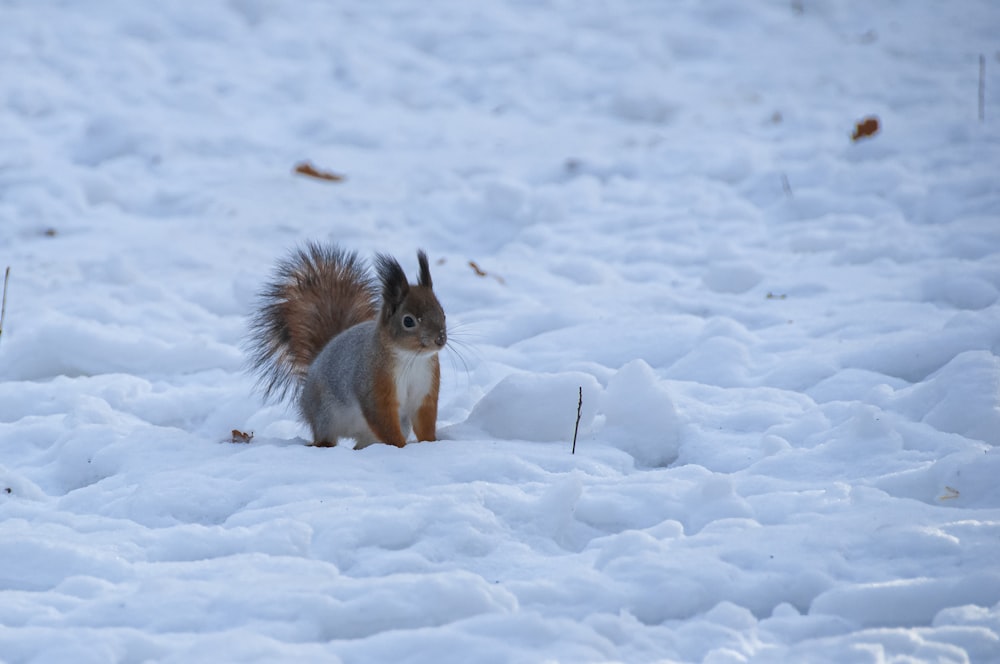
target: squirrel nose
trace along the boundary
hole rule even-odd
[[[435,339],[436,345],[440,347],[444,347],[447,342],[447,334],[445,330],[441,330]]]

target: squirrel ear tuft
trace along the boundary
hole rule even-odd
[[[387,314],[392,315],[402,303],[409,291],[409,285],[405,273],[399,263],[391,256],[379,253],[375,257],[375,266],[377,274],[382,286],[382,297]]]
[[[418,284],[423,287],[432,288],[432,279],[430,273],[428,261],[426,254],[423,250],[418,250],[417,257],[418,255],[419,271]]]

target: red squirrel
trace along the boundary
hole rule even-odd
[[[357,254],[332,245],[309,243],[278,264],[274,277],[260,294],[260,306],[251,320],[248,342],[249,364],[266,396],[285,397],[291,391],[297,400],[299,412],[311,428],[314,446],[335,446],[341,437],[353,438],[358,449],[377,442],[403,447],[412,429],[418,441],[435,441],[440,376],[439,351],[447,344],[446,316],[434,292],[426,253],[418,251],[418,283],[410,285],[400,264],[389,255],[376,254],[374,277]]]

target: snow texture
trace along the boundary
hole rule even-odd
[[[998,662],[1000,651],[1000,2],[773,0],[318,1],[216,0],[177,2],[0,0],[0,267],[12,268],[0,346],[0,660],[6,663],[87,662]],[[256,295],[276,261],[305,240],[332,240],[366,255],[388,251],[415,275],[415,249],[425,248],[448,321],[438,442],[361,450],[310,448],[292,406],[261,402],[239,348]],[[336,184],[292,173],[306,161],[347,178]],[[854,142],[854,125],[870,115],[880,119],[877,134]],[[232,428],[255,434],[248,444],[229,443]],[[576,454],[569,454],[582,389]]]

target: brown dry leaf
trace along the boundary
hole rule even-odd
[[[247,433],[234,429],[233,428],[232,433],[231,443],[250,443],[254,436],[253,432]]]
[[[501,284],[505,284],[505,280],[501,276],[491,275],[485,271],[474,261],[470,260],[468,263],[478,277],[484,277],[493,276],[493,278],[497,280],[497,282]]]
[[[947,500],[956,499],[960,497],[960,492],[956,489],[949,486],[944,486],[946,493],[938,498],[940,500]]]
[[[854,132],[852,136],[852,140],[857,141],[861,139],[875,135],[880,129],[880,122],[876,116],[870,116],[857,123]]]
[[[295,166],[294,171],[299,174],[318,179],[334,182],[340,182],[344,180],[344,176],[328,171],[323,171],[316,169],[310,162],[306,161],[300,163]]]

